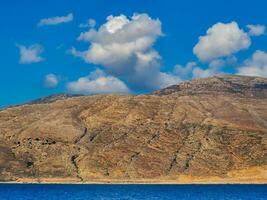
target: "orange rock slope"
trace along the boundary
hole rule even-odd
[[[204,79],[200,79],[186,82],[146,95],[103,95],[81,96],[60,95],[46,98],[27,104],[0,110],[0,181],[27,182],[69,182],[138,183],[267,183],[267,79],[254,77],[234,76],[221,76]]]

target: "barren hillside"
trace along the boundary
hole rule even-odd
[[[238,76],[222,76],[189,81],[155,92],[150,95],[107,95],[75,96],[63,95],[50,97],[27,104],[0,110],[0,181],[75,182],[122,182],[177,183],[240,182],[267,183],[267,79],[262,78]]]

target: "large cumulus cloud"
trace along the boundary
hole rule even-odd
[[[208,29],[206,35],[199,38],[199,42],[195,46],[193,51],[196,55],[201,61],[210,61],[222,57],[231,55],[243,49],[248,49],[251,44],[251,40],[248,34],[241,29],[235,21],[230,23],[215,23],[212,27]]]
[[[81,33],[78,40],[82,41],[89,42],[89,48],[85,51],[79,51],[74,48],[70,51],[73,55],[81,57],[86,62],[104,66],[105,71],[112,76],[118,77],[126,80],[132,88],[136,89],[149,90],[161,88],[178,82],[179,78],[171,74],[165,73],[160,71],[161,63],[161,57],[157,51],[153,47],[158,38],[162,36],[161,22],[157,19],[152,19],[148,14],[134,14],[130,19],[124,15],[114,16],[107,17],[106,23],[102,24],[98,29],[92,28],[86,32]]]

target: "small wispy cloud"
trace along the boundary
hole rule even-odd
[[[96,24],[96,21],[93,19],[89,19],[85,22],[87,23],[82,23],[78,26],[81,28],[94,28]]]
[[[249,29],[249,35],[252,36],[259,36],[265,34],[266,27],[263,25],[249,25],[245,26]]]
[[[17,44],[16,46],[18,47],[20,52],[20,56],[19,63],[22,64],[26,64],[37,63],[42,61],[45,59],[40,55],[44,50],[44,48],[39,44],[34,44],[28,47],[27,47],[23,45]]]
[[[67,23],[73,21],[73,17],[74,18],[72,13],[67,14],[69,15],[63,16],[57,16],[49,18],[41,19],[38,24],[39,28],[41,26],[47,26],[56,25],[64,23]]]
[[[57,86],[59,82],[59,77],[57,75],[50,73],[51,74],[47,74],[44,81],[44,86],[48,88],[52,88]]]

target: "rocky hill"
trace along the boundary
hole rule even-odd
[[[236,76],[226,75],[224,76],[219,76],[203,79],[197,79],[190,81],[186,81],[178,85],[174,85],[164,89],[154,92],[154,94],[159,95],[166,95],[174,93],[178,95],[183,95],[206,94],[234,94],[238,96],[267,98],[267,82],[265,78],[256,77]]]
[[[267,183],[267,79],[262,78],[238,76],[218,76],[210,78],[189,81],[155,92],[150,95],[104,95],[82,96],[64,96],[49,98],[32,103],[0,110],[0,181],[31,182],[101,182],[178,183]]]
[[[62,93],[62,94],[51,95],[46,97],[40,98],[36,100],[30,102],[27,104],[35,104],[50,103],[60,100],[65,100],[69,98],[83,96],[81,95],[66,94]]]

